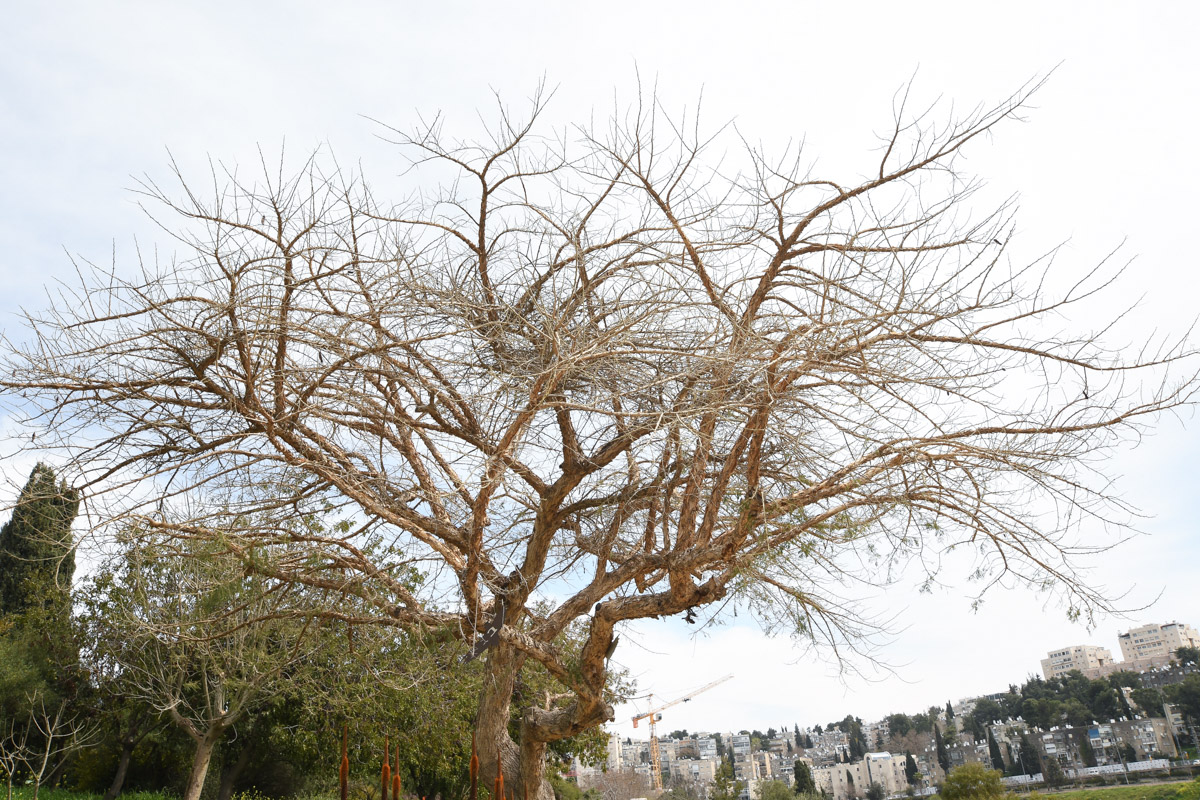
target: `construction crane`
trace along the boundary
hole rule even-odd
[[[658,739],[656,735],[655,724],[662,719],[661,711],[683,702],[687,702],[696,696],[734,677],[733,674],[729,674],[681,697],[632,718],[634,729],[640,720],[649,718],[650,751],[651,773],[653,788],[657,790],[662,790],[662,783]]]

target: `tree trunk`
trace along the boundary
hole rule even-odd
[[[192,766],[182,800],[200,800],[211,758],[215,747],[223,732],[223,728],[211,728],[198,740]]]
[[[121,791],[131,759],[132,753],[134,749],[134,742],[126,738],[122,743],[122,749],[115,776],[110,786],[101,800],[114,800]]]
[[[230,800],[236,782],[248,765],[256,748],[251,740],[247,740],[246,744],[242,748],[236,761],[231,765],[227,764],[222,768],[221,781],[218,793],[218,800]]]
[[[502,644],[488,653],[485,685],[476,719],[476,733],[480,748],[480,784],[491,791],[496,775],[497,755],[503,766],[505,795],[515,795],[516,800],[553,800],[553,791],[544,778],[545,742],[523,742],[520,747],[513,741],[508,731],[515,680],[523,659],[512,647]]]

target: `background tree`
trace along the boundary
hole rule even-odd
[[[1200,648],[1187,646],[1176,648],[1173,654],[1175,660],[1182,665],[1200,665]]]
[[[72,615],[72,582],[75,566],[75,547],[71,526],[79,506],[79,495],[57,479],[52,469],[41,462],[34,467],[13,508],[11,517],[0,530],[0,719],[10,721],[9,741],[23,743],[19,750],[31,758],[17,760],[36,786],[57,779],[78,747],[80,731],[90,730],[87,710],[89,685],[80,666],[78,633]]]
[[[951,770],[939,791],[939,796],[945,800],[997,800],[1005,795],[1005,791],[1000,772],[989,769],[977,762],[969,762]]]
[[[208,545],[181,550],[161,541],[156,545],[144,538],[127,539],[128,547],[96,575],[93,611],[110,635],[128,644],[109,651],[112,658],[121,658],[122,682],[131,694],[168,717],[194,741],[194,752],[183,800],[199,799],[214,752],[228,730],[243,718],[255,713],[281,688],[298,683],[298,667],[312,660],[317,626],[304,618],[307,609],[293,605],[296,597],[281,593],[265,593],[262,580],[244,571],[241,560]]]
[[[729,760],[722,759],[716,770],[714,779],[709,792],[709,800],[737,800],[744,786],[742,782],[736,780],[733,765]]]
[[[1026,734],[1022,733],[1020,737],[1018,752],[1018,762],[1023,774],[1030,775],[1034,775],[1042,771],[1041,757],[1038,751],[1030,741]]]
[[[817,793],[817,789],[811,768],[807,762],[798,759],[793,763],[794,785],[793,787],[796,794],[801,795],[808,795]]]
[[[784,781],[771,780],[760,782],[757,793],[757,800],[795,800],[794,794]]]
[[[1042,772],[1045,785],[1049,787],[1056,787],[1064,785],[1067,781],[1066,775],[1060,764],[1056,758],[1048,758],[1044,761]]]
[[[919,782],[921,776],[919,770],[918,766],[911,752],[906,752],[905,757],[905,774],[907,783],[911,786]]]
[[[1000,749],[990,728],[988,728],[986,735],[992,768],[1003,774],[1006,769]]]
[[[878,160],[855,181],[814,179],[796,153],[780,160],[750,148],[737,166],[713,170],[705,162],[715,140],[649,101],[605,127],[544,136],[535,128],[542,101],[522,120],[504,110],[483,144],[462,143],[434,125],[395,137],[419,175],[445,187],[394,206],[377,200],[362,178],[314,155],[297,173],[271,168],[254,184],[230,171],[211,199],[184,184],[177,199],[148,180],[143,190],[187,252],[166,265],[144,264],[139,276],[98,269],[73,297],[31,319],[30,343],[8,351],[0,382],[90,498],[100,533],[120,525],[185,538],[216,538],[251,571],[278,583],[344,594],[372,612],[354,620],[475,640],[503,607],[506,622],[488,655],[476,719],[486,786],[498,763],[529,798],[549,798],[542,778],[549,746],[611,720],[606,668],[618,625],[719,604],[734,593],[769,627],[845,644],[865,632],[851,599],[832,593],[855,577],[874,583],[901,563],[936,564],[932,554],[957,545],[973,548],[981,581],[1055,586],[1073,616],[1108,604],[1073,568],[1080,519],[1123,523],[1125,514],[1095,455],[1189,398],[1195,385],[1164,370],[1190,353],[1185,345],[1109,350],[1091,330],[1057,336],[1038,324],[1092,298],[1109,280],[1097,270],[1055,296],[1041,264],[1011,269],[1004,252],[1013,225],[1008,205],[959,224],[975,184],[957,172],[964,149],[1023,112],[1031,88],[938,127],[901,105]],[[549,703],[523,706],[515,738],[508,727],[519,673],[535,661],[566,689]],[[342,534],[296,531],[286,521],[334,507],[359,526]],[[585,620],[587,641],[567,655],[552,643],[576,620]],[[532,611],[551,587],[572,587],[546,615]],[[417,563],[432,574],[417,592],[400,576]],[[383,552],[365,546],[374,536],[394,544]]]
[[[943,772],[948,774],[950,770],[950,761],[949,754],[947,749],[939,727],[935,724],[934,729],[936,759]]]
[[[35,607],[54,605],[69,608],[69,592],[75,566],[75,548],[71,527],[79,508],[79,493],[58,480],[50,466],[40,463],[33,469],[17,500],[10,519],[0,530],[0,615],[21,613]]]

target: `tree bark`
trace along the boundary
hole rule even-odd
[[[110,786],[101,800],[114,800],[119,794],[122,788],[131,760],[132,753],[134,749],[134,742],[126,738],[122,743],[122,749],[117,768],[116,773]]]
[[[250,762],[256,748],[252,741],[248,741],[241,749],[236,761],[231,765],[226,764],[222,770],[220,787],[218,793],[218,800],[229,800],[232,795],[234,786],[236,782]]]
[[[488,653],[485,683],[476,720],[477,741],[481,743],[480,756],[480,783],[490,791],[496,777],[496,764],[502,763],[505,786],[505,795],[514,794],[517,800],[553,800],[553,792],[544,779],[545,742],[523,741],[521,746],[514,742],[508,731],[515,680],[525,658],[509,645],[502,643]]]
[[[182,800],[200,800],[211,758],[216,745],[223,733],[223,728],[218,727],[209,729],[201,738],[197,739],[197,745],[192,767],[183,796]]]

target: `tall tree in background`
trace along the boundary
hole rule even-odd
[[[989,727],[986,734],[988,744],[990,760],[993,768],[1003,773],[1005,770],[1005,766],[1001,752],[992,732]]]
[[[880,154],[848,181],[810,175],[808,154],[769,155],[752,147],[715,164],[726,145],[689,119],[668,116],[652,97],[598,127],[543,132],[541,97],[523,119],[505,109],[479,143],[465,142],[436,124],[393,136],[425,190],[395,204],[380,200],[361,177],[316,154],[293,172],[281,163],[253,181],[231,169],[210,196],[184,181],[177,193],[146,182],[145,197],[185,250],[177,259],[86,273],[78,294],[32,318],[28,345],[5,346],[0,382],[44,443],[59,450],[102,533],[120,525],[182,538],[212,538],[269,582],[342,593],[367,611],[353,622],[440,633],[488,647],[476,721],[485,786],[500,764],[521,795],[548,800],[543,767],[552,743],[597,727],[614,715],[605,674],[619,625],[706,608],[716,614],[733,595],[768,627],[847,646],[868,631],[844,587],[879,584],[907,562],[929,571],[948,547],[972,548],[981,585],[1053,586],[1073,616],[1109,605],[1075,568],[1075,557],[1103,545],[1077,536],[1081,520],[1125,523],[1128,513],[1099,469],[1104,451],[1191,398],[1196,382],[1169,369],[1192,352],[1185,342],[1109,349],[1093,330],[1056,333],[1071,308],[1102,330],[1109,324],[1086,307],[1113,277],[1100,267],[1059,280],[1048,262],[1011,264],[1012,207],[969,209],[976,183],[960,171],[965,150],[1024,112],[1033,87],[940,125],[900,101]],[[549,672],[562,690],[519,709],[519,726],[509,731],[518,676],[533,661]],[[343,533],[294,531],[288,520],[334,508],[358,525]],[[567,652],[553,643],[577,619],[588,629],[583,647]],[[414,592],[400,576],[418,564],[431,578]],[[547,595],[558,599],[545,613],[533,609]],[[480,640],[503,609],[494,639]]]
[[[45,707],[55,708],[86,689],[79,667],[79,644],[72,621],[71,586],[75,565],[75,552],[71,526],[79,507],[79,495],[60,482],[51,468],[41,463],[35,466],[19,496],[9,521],[0,530],[0,717],[10,720],[31,718],[33,697]]]
[[[804,795],[815,794],[817,790],[811,769],[807,762],[797,759],[794,763],[793,769],[794,777],[794,789],[795,793]]]
[[[920,774],[916,761],[911,752],[905,752],[905,774],[907,783],[911,786],[916,784],[919,780]]]
[[[936,759],[943,772],[948,773],[950,769],[950,761],[949,754],[939,727],[935,724],[934,730]]]
[[[21,613],[31,608],[55,604],[69,611],[69,592],[75,568],[75,545],[70,528],[79,509],[79,494],[58,480],[53,469],[39,462],[34,468],[19,496],[10,520],[0,530],[0,615]]]

